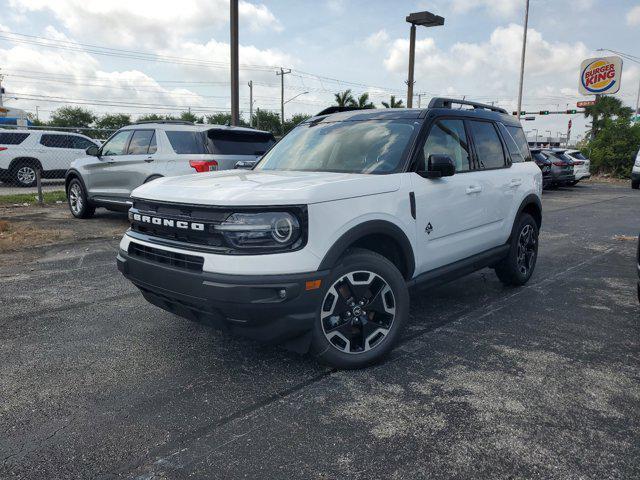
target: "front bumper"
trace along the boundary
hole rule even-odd
[[[640,171],[632,171],[631,177],[632,181],[640,181]]]
[[[576,179],[573,173],[569,174],[564,174],[554,175],[552,179],[552,183],[556,185],[566,185],[571,183],[575,181]]]
[[[329,272],[325,271],[285,275],[231,275],[192,271],[147,260],[120,250],[117,259],[118,268],[125,277],[138,287],[147,301],[171,313],[267,343],[282,343],[292,339],[299,338],[310,332],[320,307],[322,288],[306,291],[306,281],[324,280]],[[302,347],[294,342],[291,346],[294,350],[305,351],[308,345]]]

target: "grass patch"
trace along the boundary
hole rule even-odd
[[[0,195],[0,205],[27,204],[37,204],[37,194],[31,193],[27,193],[21,194]],[[66,195],[65,191],[62,190],[58,191],[53,191],[43,192],[43,200],[45,204],[53,204],[59,201],[66,202]]]

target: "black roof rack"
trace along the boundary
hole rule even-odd
[[[475,109],[484,109],[500,113],[509,114],[505,109],[491,105],[465,100],[448,98],[440,97],[435,97],[431,99],[428,108],[445,108],[452,109],[452,104],[463,105],[467,105],[471,106]]]
[[[166,124],[187,125],[194,125],[194,123],[188,121],[182,120],[160,119],[158,120],[146,120],[133,122],[130,124],[134,125],[149,124]]]
[[[320,112],[315,115],[315,116],[319,116],[331,114],[341,112],[359,110],[363,110],[363,108],[352,106],[331,106],[324,109]]]

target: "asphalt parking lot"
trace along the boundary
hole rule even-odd
[[[400,343],[386,363],[361,371],[332,371],[303,356],[233,337],[184,320],[149,305],[115,269],[116,239],[95,239],[37,249],[31,263],[0,265],[0,478],[217,478],[594,478],[640,478],[640,307],[636,298],[635,241],[639,228],[640,194],[626,187],[593,183],[545,193],[539,261],[531,282],[525,288],[505,289],[489,269],[431,290],[412,292],[411,322]]]

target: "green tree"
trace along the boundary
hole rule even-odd
[[[389,102],[381,102],[384,107],[387,108],[404,108],[403,102],[401,99],[397,100],[396,99],[394,95],[391,95],[390,100]]]
[[[90,110],[80,107],[65,106],[58,109],[53,112],[49,124],[53,127],[89,127],[96,119],[95,114]]]
[[[334,93],[334,95],[337,106],[342,107],[352,106],[355,102],[350,89],[343,92]]]
[[[596,173],[606,173],[629,179],[635,156],[640,147],[640,123],[632,125],[628,118],[621,116],[614,119],[608,118],[603,120],[600,128],[594,139],[590,141],[586,151],[590,158],[592,171]]]
[[[374,109],[375,105],[370,101],[369,97],[369,93],[365,92],[360,95],[357,100],[353,99],[351,103],[351,106],[364,109]]]
[[[95,123],[95,128],[116,130],[132,123],[130,115],[126,114],[106,114],[99,118]]]
[[[221,125],[231,125],[231,114],[222,112],[206,116],[206,121],[208,124]]]
[[[284,130],[285,135],[287,133],[300,123],[306,120],[311,117],[310,115],[302,114],[296,114],[291,117],[285,121]]]
[[[137,121],[144,121],[148,122],[166,120],[176,120],[176,117],[168,115],[161,115],[154,113],[149,113],[151,114],[146,114],[139,117]]]
[[[275,135],[282,135],[282,128],[280,119],[280,115],[277,113],[259,109],[256,109],[253,119],[253,124],[254,128],[261,130],[269,131]]]
[[[592,138],[596,137],[600,131],[605,125],[607,121],[613,118],[618,118],[629,119],[633,113],[633,109],[629,107],[625,107],[620,99],[612,96],[600,96],[596,101],[596,105],[585,107],[584,116],[592,119]]]
[[[203,117],[199,117],[191,112],[192,111],[185,111],[180,114],[180,115],[179,119],[182,120],[191,122],[196,123],[203,123],[204,121]]]

